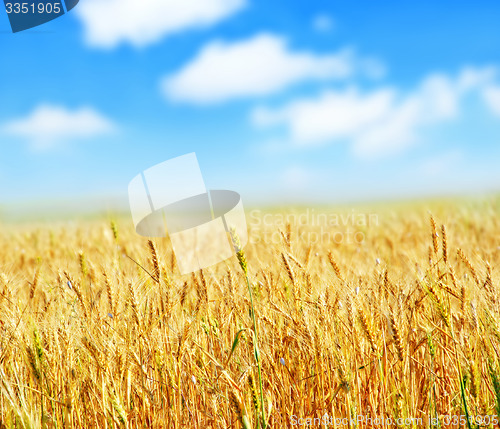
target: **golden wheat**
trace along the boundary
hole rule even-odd
[[[495,198],[485,203],[455,202],[378,209],[380,224],[356,227],[365,239],[353,243],[334,239],[343,227],[288,222],[266,225],[244,249],[233,230],[231,236],[237,256],[186,277],[178,274],[169,239],[148,240],[135,234],[128,219],[98,220],[40,225],[0,224],[0,428],[165,428],[290,427],[295,419],[338,417],[422,418],[425,426],[433,416],[500,414],[500,334],[499,265],[500,203]],[[302,237],[322,237],[316,241]]]

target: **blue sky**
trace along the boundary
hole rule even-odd
[[[290,203],[346,201],[496,191],[500,189],[500,5],[495,1],[470,2],[458,1],[387,2],[222,0],[84,0],[69,14],[32,30],[11,34],[6,12],[0,11],[0,204],[97,198],[126,202],[127,183],[139,172],[166,159],[195,151],[208,188],[238,190],[249,203]]]

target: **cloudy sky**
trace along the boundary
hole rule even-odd
[[[127,184],[137,173],[164,160],[195,151],[208,188],[238,190],[249,203],[330,202],[495,191],[500,189],[500,5],[497,1],[423,0],[417,2],[241,0],[84,0],[67,15],[29,31],[12,34],[5,10],[0,12],[0,205],[12,202],[116,197],[126,202]]]

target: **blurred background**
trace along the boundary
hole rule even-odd
[[[127,188],[130,180],[141,171],[167,159],[195,151],[208,188],[240,191],[245,206],[327,204],[496,193],[500,188],[500,5],[497,1],[421,1],[417,2],[240,0],[83,0],[67,15],[32,30],[12,34],[5,9],[0,11],[0,215],[128,210]]]

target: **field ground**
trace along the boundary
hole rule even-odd
[[[500,414],[500,199],[457,201],[380,206],[367,210],[302,209],[294,213],[249,211],[250,242],[239,255],[194,275],[179,275],[168,239],[149,239],[136,235],[128,218],[35,224],[0,224],[0,428],[122,428],[219,428],[267,426],[273,428],[314,426],[328,427],[413,427],[456,424],[470,417],[470,428],[495,426],[495,415]],[[251,300],[245,270],[252,293],[258,336],[254,335]],[[262,396],[256,360],[256,346],[261,367]]]

